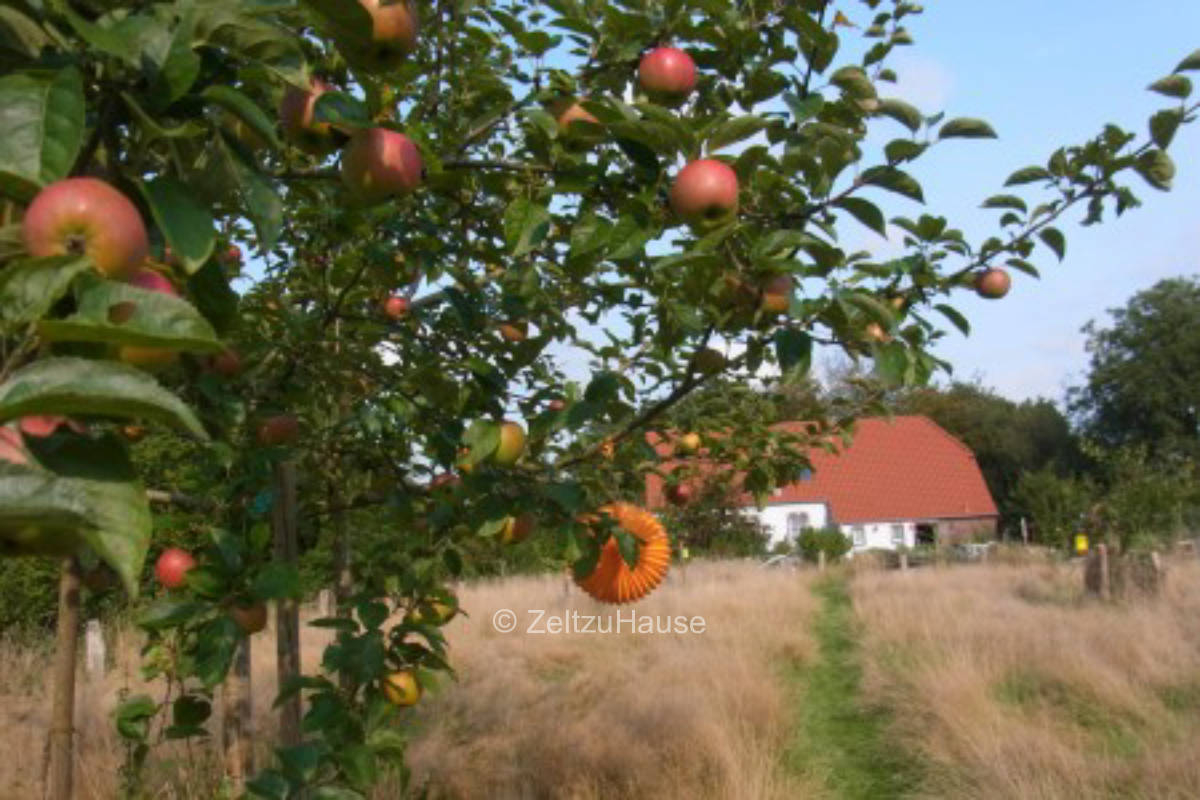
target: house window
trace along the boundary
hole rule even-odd
[[[862,548],[866,546],[866,535],[864,526],[860,525],[854,525],[851,529],[852,536],[854,547],[858,548]]]
[[[810,527],[810,519],[808,514],[804,512],[789,513],[787,519],[787,528],[788,536],[794,538],[798,536],[804,529]]]
[[[902,547],[905,543],[905,532],[903,524],[893,524],[891,527],[891,531],[892,545],[895,547]]]
[[[812,477],[812,470],[807,468],[800,470],[799,481],[809,481]]]

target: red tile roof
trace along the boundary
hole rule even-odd
[[[866,418],[858,421],[851,444],[835,454],[816,447],[808,453],[814,469],[810,478],[787,486],[767,498],[767,505],[790,503],[827,503],[834,522],[841,524],[886,521],[998,516],[998,512],[971,450],[926,416],[900,416],[892,418]],[[652,475],[646,486],[649,506],[661,505],[661,480]],[[776,426],[792,432],[802,433],[806,422],[792,422]]]

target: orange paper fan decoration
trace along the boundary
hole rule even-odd
[[[648,594],[661,583],[668,569],[670,560],[670,544],[664,528],[654,515],[644,509],[628,503],[614,503],[599,510],[613,517],[619,527],[635,536],[640,542],[636,564],[631,568],[626,564],[619,551],[615,537],[611,537],[602,548],[595,569],[586,577],[576,581],[584,591],[599,601],[618,604],[637,601]]]

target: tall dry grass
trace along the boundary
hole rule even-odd
[[[497,608],[517,610],[522,630],[529,623],[528,609],[611,614],[573,589],[565,593],[562,577],[508,579],[460,587],[460,603],[471,615],[455,619],[446,630],[459,679],[426,696],[412,716],[414,731],[409,757],[415,784],[442,798],[636,798],[652,796],[752,800],[816,795],[779,768],[792,711],[778,665],[781,658],[809,659],[814,648],[806,630],[816,603],[802,574],[761,569],[755,564],[694,564],[635,607],[639,615],[704,617],[707,631],[700,635],[497,634],[490,621]],[[0,749],[0,798],[39,798],[49,701],[49,654],[44,647],[0,643]],[[147,685],[138,678],[138,635],[126,627],[109,636],[114,667],[102,681],[79,686],[77,796],[86,800],[116,797],[122,753],[109,716],[122,690],[162,697],[163,685]],[[221,770],[216,746],[165,744],[155,749],[147,771],[153,797],[177,800],[214,798]],[[275,728],[270,707],[276,689],[273,635],[268,631],[253,638],[252,675],[259,763],[268,757]],[[316,671],[327,633],[305,627],[301,644],[306,671]],[[376,797],[397,798],[395,786],[382,786]]]
[[[1080,570],[1063,566],[978,566],[858,575],[852,586],[854,603],[864,628],[867,669],[865,687],[868,699],[891,707],[897,744],[917,753],[928,763],[928,796],[987,798],[1197,798],[1200,792],[1200,564],[1193,560],[1172,565],[1163,598],[1111,605],[1083,598]]]

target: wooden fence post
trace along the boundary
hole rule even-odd
[[[296,566],[298,554],[297,531],[297,502],[295,465],[289,461],[282,461],[276,464],[274,474],[274,500],[271,519],[274,541],[274,558],[279,563]],[[292,678],[300,674],[299,609],[296,599],[281,599],[276,604],[277,672],[280,689],[287,685]],[[300,744],[301,696],[297,692],[280,706],[280,743],[284,748]]]
[[[1028,546],[1029,542],[1029,534],[1026,519],[1023,515],[1020,519],[1020,524],[1022,540],[1024,546]]]
[[[85,658],[86,672],[89,680],[102,680],[106,671],[107,659],[106,649],[101,624],[98,619],[87,620],[85,631]]]
[[[899,564],[900,570],[906,572],[909,568],[908,553],[905,551],[901,551],[899,554]]]
[[[1106,600],[1111,600],[1111,582],[1109,558],[1106,544],[1102,543],[1096,546],[1099,568],[1099,591],[1101,599]]]
[[[52,711],[48,747],[49,771],[46,796],[51,800],[72,800],[73,794],[75,678],[76,674],[77,644],[80,616],[80,566],[75,556],[64,560],[60,579],[56,645],[54,662]]]
[[[820,572],[824,572],[826,567],[826,552],[823,550],[818,550],[818,569]]]
[[[244,794],[246,777],[254,772],[254,758],[253,745],[254,735],[251,674],[251,637],[244,635],[239,643],[232,670],[227,677],[222,689],[224,766],[232,794],[239,797]]]

